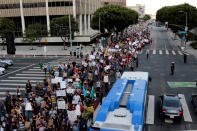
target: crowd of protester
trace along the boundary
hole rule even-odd
[[[118,77],[119,79],[125,70],[135,70],[138,66],[138,54],[145,45],[152,42],[149,36],[149,32],[148,28],[141,25],[134,25],[136,26],[131,26],[124,30],[121,36],[115,39],[111,42],[102,43],[93,46],[91,53],[86,55],[80,54],[80,64],[75,61],[59,62],[58,68],[50,63],[46,64],[39,63],[41,68],[45,74],[46,78],[41,82],[37,82],[35,86],[32,87],[31,80],[28,80],[25,87],[25,93],[21,94],[20,87],[17,87],[15,95],[11,95],[7,90],[5,102],[0,102],[0,110],[2,115],[0,125],[0,131],[26,131],[58,131],[79,131],[87,130],[93,121],[93,114],[97,106],[102,103],[103,96],[107,95],[112,85]],[[60,94],[56,93],[61,90]]]

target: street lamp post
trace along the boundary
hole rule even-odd
[[[187,20],[188,15],[187,17],[187,12],[183,11],[178,11],[181,13],[185,13],[186,17],[185,21],[186,27],[187,28],[188,23]]]

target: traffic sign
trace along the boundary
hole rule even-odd
[[[177,33],[182,34],[186,34],[188,32],[184,31],[180,31]]]

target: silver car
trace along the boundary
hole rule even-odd
[[[0,59],[0,62],[8,64],[9,66],[12,65],[13,65],[13,60],[7,59]]]
[[[5,68],[0,67],[0,75],[2,75],[6,73]]]

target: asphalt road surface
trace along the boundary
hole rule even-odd
[[[152,82],[150,83],[148,91],[148,95],[152,95],[155,96],[155,108],[153,109],[154,113],[154,124],[149,125],[145,125],[145,129],[149,131],[164,131],[193,130],[197,130],[197,113],[196,115],[190,101],[190,97],[192,93],[197,93],[197,87],[170,87],[167,82],[194,82],[197,78],[197,61],[194,56],[191,55],[187,56],[187,63],[184,63],[183,54],[179,49],[172,39],[168,37],[167,31],[163,28],[154,27],[151,32],[151,36],[153,39],[152,45],[147,45],[139,56],[139,66],[136,70],[149,72],[152,78]],[[189,113],[185,110],[186,115],[180,122],[166,123],[159,118],[159,96],[163,94],[183,94],[186,100],[185,104],[189,111]],[[175,73],[172,77],[170,69],[171,62],[175,62]],[[149,50],[149,58],[147,59],[146,51]],[[191,116],[191,119],[189,120],[185,117]]]
[[[164,28],[160,27],[154,27],[151,31],[151,36],[154,42],[150,45],[147,45],[139,55],[139,66],[136,70],[149,72],[149,73],[152,78],[152,80],[149,85],[148,91],[148,95],[153,95],[155,99],[155,104],[154,102],[155,108],[153,109],[154,115],[154,123],[149,125],[149,124],[144,125],[147,131],[164,131],[197,130],[197,116],[194,112],[194,110],[190,102],[190,97],[192,93],[197,93],[197,88],[191,87],[170,87],[167,82],[194,82],[197,78],[197,60],[191,55],[187,56],[187,63],[184,63],[183,58],[183,52],[180,51],[176,44],[174,44],[174,40],[171,39]],[[24,92],[24,87],[27,80],[31,80],[33,87],[36,81],[42,81],[44,77],[44,72],[40,70],[38,63],[42,61],[43,63],[47,62],[56,63],[59,61],[65,61],[65,59],[59,58],[14,58],[14,65],[9,68],[7,74],[0,77],[0,99],[4,99],[6,90],[9,90],[13,95],[16,90],[16,86],[19,85]],[[191,118],[188,122],[184,116],[181,122],[169,123],[164,123],[159,117],[159,96],[163,94],[181,94],[185,97],[186,101],[185,106],[189,109],[189,113],[185,114],[188,116],[191,116]],[[171,62],[175,62],[175,72],[174,76],[170,75],[170,66]],[[149,50],[149,57],[147,60],[146,53],[147,50]]]

